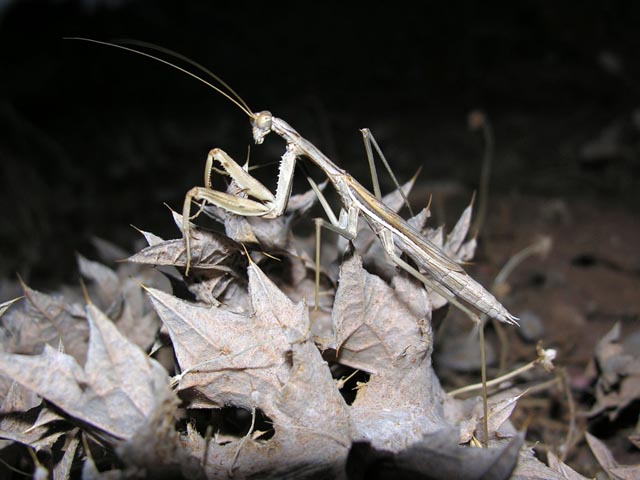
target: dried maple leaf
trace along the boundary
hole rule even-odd
[[[31,390],[12,380],[11,383],[5,395],[0,395],[3,404],[0,407],[0,413],[25,412],[36,407],[41,403],[41,399]]]
[[[104,314],[94,306],[89,305],[86,310],[89,323],[90,335],[87,360],[83,370],[72,356],[53,350],[48,344],[40,355],[21,355],[4,353],[0,354],[0,371],[54,404],[70,416],[95,427],[116,438],[128,438],[147,421],[146,416],[151,412],[159,398],[169,395],[167,371],[124,337]]]
[[[70,435],[70,439],[66,443],[63,455],[59,462],[54,466],[53,473],[53,480],[65,480],[69,479],[71,474],[73,463],[80,441],[76,431],[76,435]]]
[[[457,442],[458,433],[455,429],[443,428],[438,431],[424,436],[420,441],[414,443],[407,449],[397,453],[374,449],[366,443],[355,444],[350,452],[346,468],[350,479],[376,479],[399,478],[417,479],[453,478],[463,480],[472,480],[489,479],[496,480],[513,478],[511,475],[515,468],[523,441],[522,436],[516,436],[513,440],[498,448],[484,449],[459,446]]]
[[[520,449],[518,461],[516,468],[511,476],[511,480],[566,480],[564,474],[550,468],[535,457],[535,455],[532,449],[527,447]]]
[[[114,303],[122,301],[120,280],[116,272],[104,265],[98,262],[88,260],[83,255],[77,255],[78,265],[81,275],[92,282],[95,287],[97,295],[98,305],[106,312],[115,311]],[[91,298],[96,298],[93,294]]]
[[[220,233],[191,228],[192,267],[199,269],[218,269],[228,262],[229,257],[242,252],[242,247],[236,242]],[[186,247],[184,239],[174,239],[153,244],[128,258],[129,262],[152,265],[165,265],[186,267]]]
[[[78,254],[78,261],[81,274],[89,281],[89,296],[116,324],[120,332],[145,351],[152,345],[160,324],[158,317],[142,290],[141,283],[156,286],[167,286],[166,279],[158,272],[145,266],[120,264],[117,272],[100,263],[88,260]]]
[[[338,288],[336,292],[332,316],[335,330],[336,348],[339,352],[339,361],[343,364],[370,372],[377,373],[390,367],[395,368],[398,362],[403,362],[403,366],[418,362],[420,357],[424,357],[431,346],[429,336],[424,336],[430,316],[430,310],[426,295],[422,295],[420,311],[416,312],[409,307],[407,300],[396,294],[395,290],[379,277],[364,270],[360,256],[356,253],[351,253],[341,265]],[[416,292],[424,291],[420,287]]]
[[[195,388],[207,398],[205,407],[222,407],[229,401],[240,406],[250,406],[249,392],[254,388],[267,388],[278,381],[270,367],[284,364],[286,347],[282,346],[282,331],[278,325],[265,325],[257,322],[248,314],[226,310],[221,307],[193,304],[182,300],[158,290],[148,289],[152,301],[170,335],[177,360],[183,373],[180,377],[179,389]],[[235,390],[239,398],[229,398]],[[276,345],[280,346],[280,351],[273,351]]]
[[[122,309],[116,323],[119,331],[124,335],[133,343],[145,351],[147,351],[153,343],[160,326],[160,322],[158,316],[143,292],[138,278],[128,278],[121,283],[121,292],[124,301]]]
[[[353,252],[342,264],[333,312],[338,362],[371,373],[369,381],[359,389],[350,411],[355,440],[370,441],[375,447],[393,451],[400,451],[426,434],[439,429],[445,424],[442,406],[446,398],[431,367],[432,336],[429,324],[431,310],[424,288],[412,280],[399,276],[394,277],[395,288],[388,285],[380,278],[363,270],[359,256]]]
[[[165,240],[161,237],[151,232],[146,231],[136,228],[138,227],[133,227],[141,234],[142,234],[148,246],[153,246],[164,242]],[[124,256],[128,256],[130,255],[126,255]]]
[[[510,438],[517,434],[511,425],[508,421],[518,401],[526,392],[521,392],[515,388],[506,392],[502,392],[489,398],[488,421],[488,425],[489,439],[499,438]],[[475,413],[472,417],[477,419],[473,433],[474,437],[483,443],[485,439],[484,428],[484,414],[481,407],[481,402],[477,402],[474,406]],[[468,441],[472,438],[468,438],[463,441]]]
[[[119,246],[99,237],[91,237],[91,243],[95,248],[99,258],[104,262],[111,264],[112,263],[119,262],[126,258],[130,253]]]
[[[455,226],[447,236],[443,246],[444,251],[452,258],[459,262],[463,262],[472,258],[475,251],[476,242],[475,237],[466,242],[464,241],[468,234],[471,223],[472,211],[472,203],[465,208]]]
[[[3,319],[2,329],[6,334],[3,349],[8,352],[31,354],[40,352],[45,344],[56,347],[62,346],[64,350],[80,362],[84,362],[87,348],[88,329],[83,310],[79,304],[68,303],[62,295],[50,295],[36,291],[23,284],[25,297],[18,307],[11,309]]]
[[[37,450],[44,448],[51,449],[58,439],[63,436],[68,428],[63,427],[55,428],[47,424],[36,424],[40,411],[40,407],[36,407],[26,412],[3,414],[0,418],[0,438],[28,445]],[[6,442],[0,441],[0,448],[5,446]]]
[[[349,423],[346,406],[335,385],[328,368],[314,344],[308,339],[309,321],[306,305],[292,303],[254,263],[248,267],[251,310],[247,312],[234,312],[221,307],[204,307],[189,303],[157,290],[150,289],[149,293],[163,321],[167,327],[182,371],[179,389],[196,389],[200,396],[192,403],[192,407],[218,407],[232,405],[250,410],[259,408],[272,420],[275,433],[266,443],[250,437],[223,445],[209,444],[191,429],[183,442],[195,456],[203,455],[207,448],[207,476],[217,477],[236,467],[244,475],[278,471],[293,471],[303,465],[316,465],[336,472],[346,455],[350,439]]]
[[[147,415],[146,422],[129,438],[116,446],[116,453],[125,466],[121,478],[135,478],[142,477],[144,472],[144,478],[185,478],[197,480],[205,478],[204,472],[200,464],[200,459],[193,456],[191,451],[184,448],[179,434],[175,429],[175,416],[178,403],[175,395],[171,394],[158,398],[152,410]],[[171,393],[167,389],[160,395]]]

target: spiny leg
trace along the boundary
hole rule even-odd
[[[205,187],[194,187],[186,194],[183,209],[183,232],[185,239],[187,260],[186,265],[185,276],[189,273],[191,258],[189,223],[191,203],[194,199],[208,202],[232,213],[244,216],[259,216],[267,218],[274,218],[282,215],[286,208],[291,192],[293,176],[297,154],[296,146],[289,143],[286,150],[281,159],[277,187],[275,195],[221,149],[217,148],[211,150],[208,155],[205,167],[204,178]],[[215,159],[244,192],[258,201],[237,197],[223,192],[211,190],[211,174]],[[201,213],[203,209],[202,205],[194,217]]]
[[[186,194],[183,206],[183,213],[182,226],[186,249],[186,264],[185,275],[188,276],[191,263],[190,220],[197,217],[203,210],[205,202],[209,203],[236,214],[246,216],[269,216],[273,209],[274,195],[261,183],[249,174],[227,154],[222,150],[217,148],[211,150],[207,157],[204,174],[204,187],[194,187]],[[234,181],[250,196],[260,201],[238,197],[224,192],[213,190],[211,186],[211,177],[214,161],[218,162]],[[193,200],[202,202],[196,215],[190,216],[191,206]]]
[[[273,203],[275,198],[271,191],[260,182],[252,176],[240,165],[221,149],[215,148],[208,153],[204,175],[204,184],[207,189],[211,189],[211,172],[213,169],[213,161],[217,161],[242,190],[247,192],[252,197],[267,203]]]

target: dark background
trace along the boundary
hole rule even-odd
[[[0,301],[20,295],[16,272],[33,288],[59,290],[61,282],[78,285],[75,251],[96,259],[92,237],[104,238],[132,253],[141,237],[130,224],[170,239],[179,235],[164,204],[179,210],[187,190],[201,184],[207,151],[215,146],[242,162],[252,141],[248,118],[228,101],[191,78],[157,62],[113,48],[62,38],[79,36],[101,40],[138,39],[172,49],[210,68],[231,84],[255,111],[267,109],[284,119],[369,187],[369,177],[359,128],[371,127],[401,182],[423,168],[410,200],[419,208],[433,195],[433,225],[446,222],[449,228],[478,187],[484,148],[482,135],[467,128],[468,113],[483,109],[495,132],[495,150],[487,217],[470,273],[487,287],[508,259],[544,234],[554,242],[548,258],[528,258],[509,278],[510,292],[501,292],[503,303],[523,320],[521,329],[509,329],[510,366],[530,361],[538,337],[558,351],[558,363],[567,369],[578,413],[588,411],[594,403],[588,366],[598,343],[617,321],[622,324],[624,340],[636,339],[640,309],[640,227],[638,217],[640,202],[640,2],[607,0],[574,2],[511,1],[423,2],[418,11],[413,3],[313,2],[228,2],[147,0],[0,1]],[[549,392],[548,408],[522,400],[513,421],[542,445],[561,445],[565,440],[563,403]],[[637,464],[638,451],[625,438],[637,427],[638,401],[615,423],[578,416],[579,425],[607,441],[619,463]],[[272,139],[250,150],[252,165],[275,162],[285,149],[281,141]],[[594,458],[582,441],[567,458],[580,472],[595,476]],[[273,187],[277,164],[254,172]],[[305,190],[307,183],[298,171],[294,188]],[[386,174],[380,173],[385,192],[394,187]],[[528,324],[538,326],[538,335],[524,335]]]
[[[200,184],[207,151],[220,146],[238,160],[244,159],[251,140],[248,119],[229,102],[192,79],[153,61],[103,46],[61,39],[78,35],[101,40],[138,39],[170,48],[202,63],[228,81],[255,110],[268,109],[283,118],[368,185],[359,127],[371,127],[400,178],[406,179],[422,166],[421,183],[415,197],[422,202],[433,189],[446,190],[451,183],[468,198],[478,184],[483,144],[479,134],[468,131],[466,115],[477,107],[487,112],[497,136],[491,195],[496,198],[522,194],[593,201],[638,213],[638,128],[633,119],[638,100],[640,3],[631,1],[535,2],[425,2],[418,11],[408,3],[320,2],[287,2],[123,1],[1,2],[0,25],[0,200],[3,210],[0,225],[0,275],[12,279],[18,271],[35,287],[75,279],[74,251],[91,254],[90,237],[99,236],[130,250],[139,235],[130,224],[166,237],[177,235],[163,202],[178,210],[187,189]],[[257,164],[279,158],[283,145],[271,142],[270,146],[252,149],[251,158]],[[616,129],[611,149],[592,156],[584,152],[613,125]]]

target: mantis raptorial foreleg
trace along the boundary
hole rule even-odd
[[[291,192],[296,159],[299,154],[294,144],[288,144],[285,152],[282,156],[279,168],[278,181],[275,195],[221,149],[217,148],[211,150],[208,155],[205,167],[204,180],[205,187],[194,187],[186,194],[183,206],[183,230],[187,257],[185,275],[189,273],[191,258],[189,227],[191,201],[205,201],[233,213],[243,216],[258,216],[264,218],[274,218],[284,215]],[[213,190],[211,183],[211,173],[213,168],[215,160],[236,183],[244,193],[255,199],[238,197],[224,192]],[[201,213],[201,207],[194,217]]]
[[[269,218],[273,212],[277,213],[279,207],[277,197],[272,194],[270,190],[252,176],[248,172],[221,149],[216,148],[209,152],[205,166],[204,179],[204,187],[194,187],[186,194],[183,206],[183,213],[182,226],[185,239],[186,259],[185,276],[189,273],[191,261],[190,234],[190,220],[198,216],[203,211],[204,201],[236,214],[244,216],[257,216]],[[245,198],[212,189],[211,176],[215,160],[247,195],[257,200]],[[203,202],[193,218],[190,213],[193,200]],[[279,201],[286,206],[286,202]]]

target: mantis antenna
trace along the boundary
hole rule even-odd
[[[77,40],[116,48],[146,57],[169,66],[194,78],[222,95],[233,103],[251,119],[256,117],[252,110],[240,95],[223,79],[201,64],[173,50],[150,43],[136,40],[124,39],[117,41],[119,43],[107,42],[81,37],[64,37],[65,40]],[[368,129],[363,129],[362,132],[377,198],[381,197],[378,180],[373,161],[372,144],[401,195],[412,217],[413,212],[406,196],[385,157],[372,134]],[[132,45],[160,52],[189,64],[210,77],[224,88],[220,88],[196,74],[188,70],[161,58],[137,49],[125,45]]]
[[[168,61],[161,58],[139,50],[115,43],[105,42],[87,38],[77,37],[65,37],[64,40],[75,40],[88,42],[120,49],[149,58],[169,66],[179,71],[188,75],[206,85],[222,95],[237,106],[242,111],[248,116],[253,119],[255,116],[244,100],[225,82],[219,77],[208,70],[196,62],[185,57],[170,50],[166,49],[142,42],[127,42],[137,44],[171,55],[192,65],[208,74],[228,91],[224,90],[192,72]]]
[[[123,39],[118,42],[122,44],[138,46],[157,51],[178,59],[193,66],[209,76],[220,84],[245,107],[245,111],[253,112],[241,96],[226,82],[219,76],[201,64],[179,53],[164,47],[150,43],[136,40]]]

